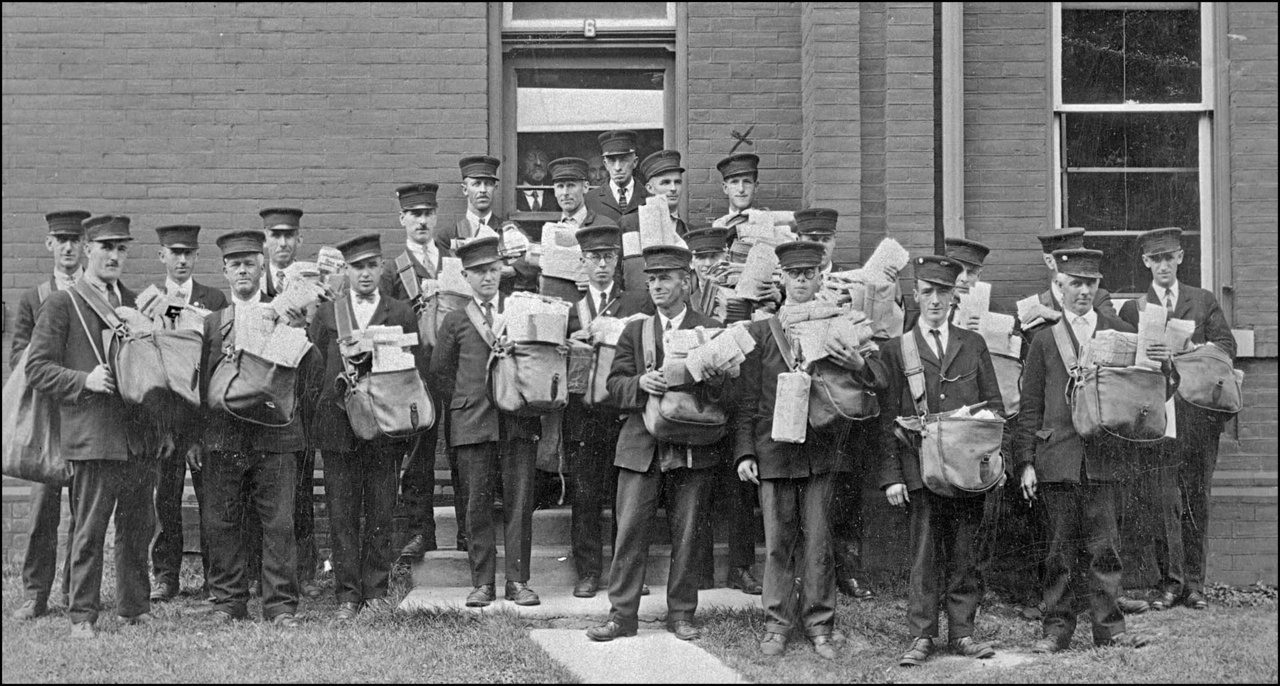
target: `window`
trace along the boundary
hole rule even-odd
[[[1178,275],[1183,282],[1194,285],[1212,284],[1212,260],[1206,259],[1212,227],[1210,150],[1212,118],[1211,14],[1197,3],[1056,3],[1054,7],[1055,205],[1060,226],[1081,226],[1087,230],[1086,245],[1104,251],[1103,285],[1114,293],[1132,296],[1146,292],[1151,273],[1143,266],[1135,235],[1150,229],[1176,225],[1184,230],[1185,259]]]
[[[579,2],[512,2],[503,4],[503,31],[585,31],[585,22],[592,21],[596,30],[615,31],[663,29],[673,30],[675,26],[675,3],[655,2],[595,3]]]

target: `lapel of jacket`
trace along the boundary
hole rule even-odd
[[[927,360],[933,363],[941,370],[942,368],[942,361],[938,359],[931,341],[926,340],[923,326],[917,322],[917,326],[913,329],[913,333],[921,359],[922,363]]]
[[[588,207],[582,223],[579,228],[583,228],[593,226],[598,219],[598,215]]]
[[[940,373],[945,375],[947,371],[958,355],[963,344],[961,337],[958,333],[959,329],[948,323],[948,342],[940,368]]]
[[[469,220],[464,216],[457,221],[455,229],[456,237],[460,239],[469,239],[474,235]]]
[[[612,179],[597,189],[599,199],[603,205],[611,208],[620,214],[625,214],[625,208],[619,206],[616,198],[611,189]]]
[[[1189,287],[1184,284],[1180,284],[1177,301],[1169,318],[1186,319],[1195,319],[1192,315],[1193,304]]]
[[[426,278],[436,278],[434,270],[420,262],[413,253],[406,249],[403,254],[406,255],[413,268],[415,274],[419,279]],[[437,270],[439,265],[437,264]]]
[[[366,327],[385,324],[390,306],[388,296],[381,296],[378,301]]]

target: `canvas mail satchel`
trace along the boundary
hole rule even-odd
[[[915,431],[918,423],[921,440],[919,453],[921,478],[927,488],[938,495],[949,497],[961,497],[978,495],[990,490],[999,484],[1004,472],[1004,459],[1001,453],[1004,420],[1000,418],[984,418],[946,414],[930,414],[928,409],[927,388],[913,330],[905,333],[901,340],[905,372],[918,417],[905,424],[899,418],[899,423]]]
[[[502,337],[502,326],[496,333],[486,324],[475,301],[471,300],[465,308],[469,320],[491,348],[489,364],[489,383],[491,398],[499,410],[520,416],[542,416],[562,410],[568,403],[568,349],[567,345],[533,341],[511,341]]]
[[[670,387],[662,396],[649,396],[643,411],[643,418],[646,430],[659,441],[687,445],[707,445],[717,442],[726,435],[728,428],[728,418],[726,412],[719,404],[706,401],[693,390],[692,385]],[[643,320],[641,345],[647,372],[656,369],[656,314]]]
[[[1072,410],[1072,423],[1077,433],[1086,440],[1109,436],[1132,442],[1149,442],[1162,439],[1166,429],[1166,377],[1162,372],[1141,367],[1106,367],[1095,365],[1086,369],[1079,369],[1078,358],[1063,319],[1052,326],[1055,342],[1068,374],[1072,379],[1066,390]]]
[[[234,318],[233,307],[227,307],[222,312],[220,330],[223,341],[221,358],[213,363],[206,399],[212,409],[222,411],[241,421],[272,427],[285,427],[292,422],[296,407],[296,395],[297,369],[272,362],[246,350],[237,350],[234,345]]]
[[[337,381],[345,386],[344,404],[352,431],[361,440],[371,440],[384,436],[395,438],[409,437],[428,430],[435,424],[436,418],[433,402],[416,368],[390,371],[364,372],[357,371],[357,363],[343,354],[344,371]],[[336,321],[340,343],[350,342],[352,338],[354,312],[349,295],[345,290],[334,302]]]
[[[437,323],[443,319],[443,314],[439,313],[439,298],[434,296],[423,298],[415,270],[407,253],[403,253],[395,259],[397,274],[409,300],[419,318],[419,333],[426,345],[434,347],[437,340]]]
[[[29,347],[21,354],[3,388],[3,472],[5,476],[54,485],[66,484],[70,477],[70,466],[61,454],[59,425],[60,411],[56,400],[37,391],[29,384],[25,371]]]
[[[1177,393],[1188,403],[1201,409],[1233,416],[1242,409],[1242,390],[1243,372],[1234,369],[1230,355],[1219,347],[1206,344],[1188,352],[1175,356],[1172,360],[1180,378]]]
[[[817,360],[808,370],[811,380],[808,404],[809,426],[816,430],[824,432],[837,431],[846,427],[849,423],[878,417],[880,411],[877,397],[873,389],[867,388],[848,370],[826,360]],[[794,358],[790,345],[786,343],[781,324],[777,318],[768,319],[775,341],[779,342],[779,349],[789,367],[794,367]]]
[[[607,385],[607,381],[616,353],[616,346],[596,341],[593,345],[593,352],[591,366],[588,374],[587,387],[583,395],[583,404],[590,408],[598,408],[612,405]],[[585,297],[578,301],[577,308],[580,324],[585,330],[593,320]]]

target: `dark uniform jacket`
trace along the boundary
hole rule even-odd
[[[60,449],[65,460],[125,460],[152,455],[149,422],[143,411],[127,406],[118,394],[109,395],[87,391],[85,384],[88,376],[107,355],[102,347],[102,332],[109,328],[77,294],[74,305],[72,291],[54,291],[40,309],[31,335],[30,350],[26,370],[30,386],[60,404]],[[136,295],[120,284],[121,305],[128,307],[134,306]],[[83,326],[76,312],[76,304],[84,320]]]
[[[569,407],[565,414],[564,433],[569,440],[590,441],[603,438],[614,442],[620,412],[615,408],[589,408],[583,405],[580,395],[570,395]],[[624,292],[616,280],[609,293],[607,305],[603,312],[598,311],[598,303],[590,297],[591,290],[580,293],[578,299],[570,309],[568,331],[571,334],[584,328],[579,315],[579,307],[585,304],[592,320],[601,315],[622,318],[638,313],[653,314],[655,309],[647,293]]]
[[[931,343],[926,343],[924,330],[918,326],[905,334],[914,337],[922,364],[929,413],[938,413],[986,402],[985,408],[1003,417],[1004,409],[998,383],[985,341],[981,335],[949,324],[948,341],[943,360],[939,362]],[[905,483],[909,490],[922,489],[918,452],[918,440],[913,435],[913,447],[907,447],[896,437],[895,418],[917,416],[905,370],[907,366],[903,358],[902,337],[895,337],[882,344],[880,353],[887,379],[887,387],[881,406],[881,443],[883,450],[879,483],[882,489],[897,483]]]
[[[462,216],[453,223],[437,227],[439,230],[436,239],[437,247],[441,249],[441,254],[447,256],[453,256],[452,247],[452,240],[458,238],[472,239],[475,235],[467,216]],[[489,220],[489,226],[501,237],[501,228],[506,219],[493,211]]]
[[[585,202],[588,209],[617,224],[623,216],[635,213],[650,194],[638,177],[634,179],[634,192],[630,194],[625,207],[620,207],[610,187],[612,180],[588,192],[585,196]]]
[[[194,408],[184,403],[175,403],[164,416],[158,417],[165,427],[172,431],[180,446],[197,437],[202,429],[200,422],[202,415],[200,408]],[[191,279],[189,283],[191,295],[188,301],[192,306],[210,310],[211,316],[228,306],[227,296],[220,290],[207,286]],[[163,281],[155,285],[161,293],[167,294],[167,282]],[[183,456],[178,455],[178,460]]]
[[[58,289],[57,279],[51,276],[48,281],[29,289],[22,294],[15,317],[10,359],[11,369],[15,368],[22,353],[30,342],[37,316],[42,305],[41,290],[46,290],[45,299]]]
[[[483,336],[475,329],[465,308],[449,312],[441,324],[430,362],[431,391],[440,393],[441,405],[449,408],[449,445],[453,447],[518,438],[535,439],[540,429],[539,417],[519,417],[500,412],[489,397],[488,368],[491,349]],[[499,298],[499,309],[503,301]]]
[[[615,466],[643,473],[649,469],[653,460],[659,457],[659,448],[667,444],[661,443],[646,430],[643,419],[643,410],[649,396],[640,389],[639,378],[646,373],[645,360],[642,344],[643,319],[628,323],[619,340],[616,353],[607,383],[610,395],[615,405],[629,413],[618,438]],[[685,458],[680,460],[680,466],[698,469],[712,466],[727,458],[727,440],[708,446],[693,447],[691,452],[679,447]],[[723,328],[721,323],[689,308],[679,329],[691,329],[701,326],[708,328]],[[660,369],[663,362],[662,334],[660,320],[654,323],[656,341],[644,341],[643,346],[652,346],[654,350],[655,368]],[[702,389],[708,399],[716,392],[709,389]],[[687,459],[690,455],[692,459],[691,465]]]
[[[199,283],[193,279],[189,282],[191,286],[191,296],[188,302],[193,306],[216,312],[227,306],[228,300],[223,292],[215,288]],[[160,291],[167,294],[167,282],[162,282],[156,285]]]
[[[231,325],[226,335],[234,337],[234,309],[237,305],[233,302],[225,308],[208,316],[205,321],[203,350],[201,364],[201,397],[207,402],[203,412],[203,443],[206,450],[220,452],[242,452],[292,453],[307,449],[304,421],[304,406],[314,406],[320,387],[318,353],[313,349],[307,353],[298,367],[295,385],[296,406],[292,422],[285,427],[268,427],[239,420],[224,412],[214,410],[208,406],[208,387],[214,371],[227,360],[223,354],[224,335],[223,318],[227,318]],[[260,302],[267,303],[271,298],[260,293]]]
[[[1028,462],[1035,467],[1037,479],[1040,483],[1079,483],[1083,481],[1114,481],[1124,475],[1118,467],[1121,456],[1115,454],[1115,446],[1107,442],[1087,443],[1076,433],[1072,420],[1072,410],[1065,393],[1069,379],[1052,330],[1046,326],[1034,338],[1024,366],[1022,380],[1021,413],[1018,418],[1017,455],[1019,469]],[[1114,330],[1133,333],[1136,329],[1117,318],[1099,312],[1096,330]],[[1079,355],[1079,345],[1069,325],[1068,332]]]
[[[752,456],[757,460],[760,479],[801,478],[836,471],[852,471],[852,465],[839,450],[836,432],[819,432],[809,427],[803,444],[778,443],[771,439],[773,413],[776,403],[777,375],[790,371],[778,347],[769,320],[750,323],[747,328],[757,345],[742,364],[740,376],[734,386],[737,397],[734,433],[734,454],[737,462]],[[877,352],[865,357],[867,364],[858,372],[845,372],[855,376],[868,388],[883,388],[886,382],[885,371]]]
[[[379,285],[379,291],[381,295],[399,300],[408,300],[408,295],[400,279],[397,259],[385,262]],[[439,257],[436,264],[429,267],[423,264],[411,253],[407,250],[402,251],[401,255],[407,255],[416,280],[420,284],[423,279],[433,279],[438,278],[443,258],[452,254],[447,247],[441,248],[437,240],[436,246]]]
[[[309,335],[319,354],[318,366],[323,370],[318,402],[314,412],[314,421],[310,429],[314,443],[323,450],[348,452],[355,449],[356,438],[351,429],[345,406],[345,385],[336,381],[345,371],[339,348],[339,338],[334,307],[342,302],[323,302],[309,328]],[[403,301],[384,296],[379,299],[367,326],[400,326],[405,333],[418,333],[417,319],[410,305]],[[426,379],[429,360],[421,344],[413,348],[419,374]],[[402,441],[406,440],[381,438],[375,440]]]

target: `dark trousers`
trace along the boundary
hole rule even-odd
[[[254,511],[261,524],[260,558],[264,618],[271,619],[283,613],[296,613],[299,601],[293,521],[297,460],[295,453],[255,453],[213,452],[204,464],[204,483],[206,498],[204,513],[205,530],[209,536],[210,567],[208,580],[217,608],[237,617],[246,616],[251,572],[250,538],[245,535],[244,525],[247,511]]]
[[[643,473],[619,468],[616,501],[617,531],[613,558],[610,569],[609,595],[612,619],[625,627],[636,627],[638,620],[638,611],[648,558],[650,525],[661,503],[667,512],[672,550],[667,587],[668,621],[692,620],[697,608],[698,586],[695,562],[699,528],[706,526],[706,510],[714,477],[714,468],[695,469],[679,468],[661,473],[656,456],[648,471]]]
[[[951,498],[939,496],[925,488],[910,491],[910,540],[912,559],[909,586],[908,609],[908,627],[913,638],[938,638],[938,611],[941,600],[948,619],[948,640],[953,641],[973,635],[976,613],[983,594],[983,584],[977,568],[977,536],[983,516],[985,502],[983,497]],[[941,597],[945,587],[945,600]]]
[[[1206,571],[1210,490],[1219,452],[1220,420],[1192,408],[1179,398],[1175,400],[1179,438],[1169,446],[1177,482],[1163,491],[1170,503],[1162,508],[1171,524],[1167,528],[1169,544],[1163,548],[1157,544],[1157,560],[1163,577],[1172,579],[1173,573],[1165,570],[1183,571],[1183,593],[1203,591]],[[1178,545],[1182,548],[1184,564],[1178,565]],[[1171,525],[1176,516],[1177,526]]]
[[[61,514],[61,497],[63,486],[32,482],[31,487],[31,508],[28,520],[30,533],[24,558],[22,574],[25,599],[47,604],[57,569],[58,530]],[[69,530],[64,559],[61,589],[63,596],[69,596],[71,576],[71,554],[75,530],[75,507],[69,507]],[[71,502],[70,485],[67,501]]]
[[[1172,462],[1173,456],[1168,448],[1158,444],[1154,446],[1136,446],[1121,480],[1115,487],[1119,544],[1122,561],[1141,560],[1147,546],[1153,544],[1159,576],[1155,588],[1178,595],[1182,593],[1186,577],[1181,523],[1182,505],[1179,484],[1178,465]]]
[[[751,567],[755,561],[755,509],[757,498],[757,487],[738,478],[736,468],[729,462],[714,465],[709,507],[711,515],[708,525],[700,529],[700,538],[697,549],[697,569],[701,580],[714,581],[714,524],[726,526],[731,567]]]
[[[155,463],[151,460],[132,458],[127,461],[105,460],[73,461],[72,499],[75,527],[72,549],[69,619],[74,623],[96,621],[101,608],[100,596],[106,531],[114,511],[117,615],[130,618],[150,611],[149,595],[148,559],[151,540],[155,532],[154,492],[156,475]]]
[[[386,597],[391,566],[395,558],[392,548],[393,519],[398,468],[405,446],[399,442],[357,440],[352,452],[325,451],[323,455],[325,470],[325,491],[329,514],[337,598],[339,602],[358,602]]]
[[[434,546],[436,542],[436,527],[434,515],[435,465],[438,429],[434,428],[419,435],[411,446],[412,456],[408,466],[400,477],[400,492],[409,520],[408,536],[423,535],[428,542]],[[459,518],[460,526],[465,520],[465,515]]]
[[[300,583],[312,580],[316,574],[319,558],[318,548],[315,541],[314,494],[315,460],[315,451],[311,449],[296,452],[297,468],[295,487],[293,524],[295,544],[297,548],[296,557],[297,578]]]
[[[187,470],[186,455],[189,444],[180,444],[169,458],[159,460],[155,500],[158,531],[151,550],[152,570],[156,583],[169,583],[178,589],[184,549],[182,509],[182,500]],[[191,478],[197,501],[198,510],[202,511],[204,501],[201,471],[191,471]],[[202,567],[205,579],[208,578],[208,552],[207,535],[201,520],[200,527]]]
[[[842,459],[849,470],[835,473],[829,518],[832,534],[836,578],[859,577],[864,570],[862,564],[863,530],[863,486],[868,474],[867,465],[879,463],[879,451],[878,444],[871,430],[873,424],[869,421],[852,424],[838,444],[842,453]]]
[[[1041,485],[1039,497],[1045,507],[1049,530],[1049,548],[1046,563],[1044,599],[1046,610],[1043,626],[1045,636],[1055,638],[1064,646],[1069,642],[1075,631],[1077,614],[1088,609],[1092,623],[1094,642],[1104,642],[1125,630],[1125,621],[1116,601],[1122,590],[1122,566],[1119,554],[1114,485],[1107,483],[1080,484],[1052,483]]]
[[[576,486],[571,507],[571,535],[574,563],[579,578],[590,575],[601,576],[603,571],[604,526],[602,520],[604,505],[613,506],[617,480],[617,468],[613,466],[618,432],[615,424],[614,430],[588,440],[568,442],[568,456]]]
[[[762,603],[767,616],[766,631],[787,634],[798,621],[808,637],[832,633],[837,598],[833,561],[831,531],[828,516],[836,474],[824,473],[801,479],[761,479],[759,488],[767,551],[764,575]],[[800,581],[799,607],[796,603],[795,584],[798,577]]]
[[[501,479],[505,522],[504,529],[504,576],[507,581],[524,582],[529,581],[532,540],[533,491],[536,448],[532,441],[525,439],[513,439],[502,443],[490,442],[457,446],[459,470],[463,486],[468,495],[468,508],[466,521],[469,544],[468,554],[473,586],[496,583],[496,524],[493,504],[496,484]]]

